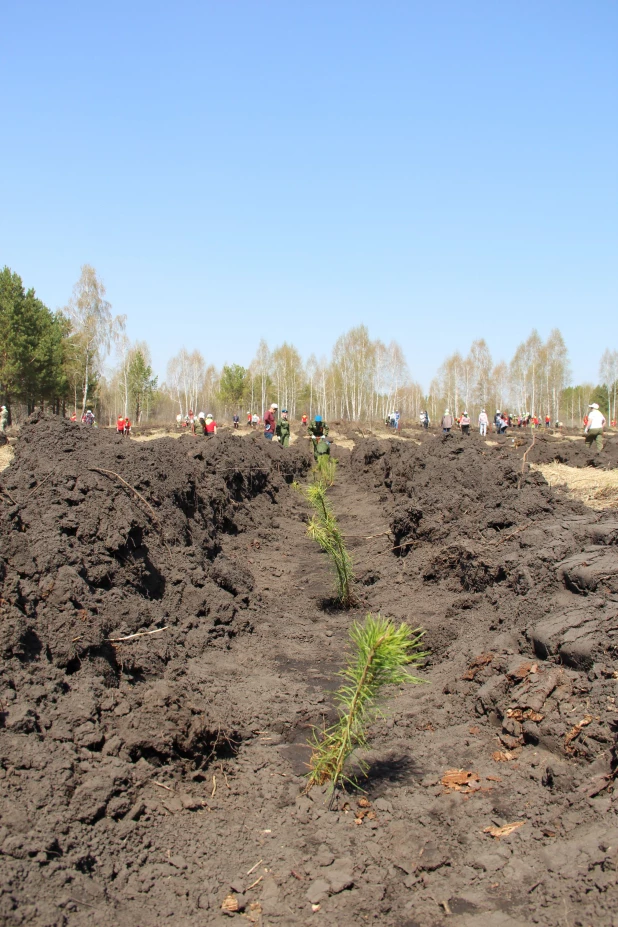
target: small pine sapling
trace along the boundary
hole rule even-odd
[[[351,558],[345,546],[343,538],[335,516],[326,497],[326,486],[321,482],[315,482],[306,488],[304,493],[315,513],[308,525],[307,532],[308,536],[317,542],[329,557],[336,577],[337,592],[336,601],[344,607],[350,607],[354,602],[352,564]]]
[[[318,457],[316,464],[313,471],[314,475],[314,481],[323,483],[326,488],[332,487],[335,481],[337,469],[337,459],[326,454]]]
[[[350,632],[353,650],[341,675],[346,681],[334,695],[340,718],[334,725],[321,732],[314,732],[313,751],[309,765],[307,792],[314,786],[330,782],[334,793],[338,786],[351,781],[344,771],[346,763],[354,751],[367,745],[368,726],[380,714],[376,708],[376,700],[385,686],[406,683],[419,683],[423,681],[407,672],[407,667],[422,663],[428,652],[419,650],[424,631],[420,629],[411,630],[404,622],[397,627],[390,619],[368,614],[364,623],[354,623]],[[360,762],[361,772],[366,772],[367,765]]]

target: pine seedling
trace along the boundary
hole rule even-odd
[[[385,686],[406,683],[419,683],[423,681],[407,672],[408,666],[420,664],[428,654],[419,648],[424,631],[420,629],[411,630],[404,622],[397,627],[392,621],[379,615],[368,614],[364,623],[354,623],[350,632],[353,648],[345,668],[340,675],[346,680],[334,695],[340,718],[336,723],[322,732],[314,731],[313,751],[309,765],[307,792],[314,786],[330,782],[334,793],[339,785],[353,782],[344,772],[346,763],[356,749],[366,747],[369,725],[379,714],[376,705],[376,700]],[[360,762],[361,773],[367,773],[367,764]]]
[[[332,487],[335,481],[337,469],[337,459],[325,454],[319,456],[313,471],[315,482],[322,482],[326,489]]]
[[[343,538],[335,516],[326,497],[326,486],[321,482],[315,482],[306,488],[305,495],[315,513],[308,525],[307,532],[308,536],[317,542],[329,557],[336,579],[337,594],[336,601],[344,607],[350,607],[354,603],[352,564],[351,558],[345,546]]]

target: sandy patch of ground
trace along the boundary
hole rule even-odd
[[[150,441],[165,437],[179,438],[185,431],[180,429],[176,430],[172,430],[164,428],[154,430],[147,434],[134,434],[130,436],[133,441],[143,442]]]
[[[346,437],[342,434],[330,428],[329,433],[329,439],[334,442],[337,446],[349,449],[353,449],[355,445],[354,441]]]
[[[532,469],[540,471],[550,486],[560,486],[576,498],[594,509],[601,510],[605,509],[618,508],[618,471],[614,470],[605,471],[598,468],[589,467],[577,469],[561,463],[555,462],[549,464],[531,465]]]
[[[0,471],[4,470],[9,466],[12,461],[14,456],[14,452],[10,444],[0,447]]]

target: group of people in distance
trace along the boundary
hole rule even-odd
[[[264,439],[279,442],[284,448],[290,445],[290,423],[287,409],[278,410],[278,403],[272,403],[263,418]],[[492,424],[496,434],[505,435],[508,428],[524,428],[551,427],[551,418],[548,413],[542,421],[538,416],[527,413],[519,415],[496,411]],[[302,414],[301,424],[307,428],[312,442],[315,460],[321,455],[330,453],[329,430],[328,426],[319,413],[309,422],[307,414]],[[584,418],[584,433],[587,446],[595,445],[597,450],[603,450],[603,431],[607,422],[597,403],[590,403],[588,413]],[[186,427],[195,435],[213,436],[217,434],[217,423],[211,413],[200,412],[197,416],[190,409],[188,415],[177,414],[176,419],[177,427]],[[439,423],[443,433],[448,435],[455,426],[459,427],[463,435],[469,435],[472,422],[467,410],[456,418],[447,408]],[[128,436],[131,432],[131,420],[126,416],[119,415],[116,424],[117,435]],[[478,428],[481,436],[486,436],[490,423],[486,410],[482,409],[478,417]],[[386,417],[385,423],[397,431],[400,427],[400,413],[396,411]],[[0,409],[0,433],[6,430],[9,417],[7,408],[3,405]],[[81,417],[81,423],[96,427],[95,416],[89,408]],[[247,412],[247,426],[256,429],[260,423],[260,417],[255,413]],[[420,426],[428,430],[430,423],[429,413],[425,410],[420,413]],[[239,429],[240,417],[236,413],[233,417],[233,429]],[[77,422],[77,412],[71,415],[71,422]],[[562,423],[556,420],[553,427],[561,427]],[[611,421],[612,427],[616,428],[616,421]]]
[[[400,424],[400,412],[397,410],[388,414],[385,419],[385,424],[395,430],[399,430]]]
[[[290,423],[287,409],[283,409],[279,412],[278,403],[272,403],[264,415],[263,422],[265,440],[275,441],[283,447],[288,447],[290,443]],[[303,414],[301,421],[307,428],[311,439],[316,460],[319,456],[330,453],[330,443],[327,438],[329,432],[328,425],[318,413],[310,423],[306,414]],[[177,427],[188,427],[194,435],[212,436],[217,434],[217,423],[212,414],[200,412],[197,416],[190,409],[188,414],[185,418],[180,414],[176,416]],[[260,420],[256,413],[247,412],[247,427],[257,428]],[[232,422],[234,430],[239,429],[240,419],[239,414],[234,414]]]
[[[268,440],[277,441],[284,447],[288,447],[290,442],[290,425],[287,409],[282,409],[278,417],[278,404],[273,402],[264,416],[264,437]],[[312,443],[315,460],[326,454],[330,454],[330,443],[327,439],[329,431],[328,425],[318,413],[310,423],[307,416],[303,414],[301,421],[303,426],[307,427]]]
[[[492,423],[496,434],[506,434],[508,428],[539,427],[543,424],[540,419],[527,413],[523,415],[508,414],[497,409]],[[454,417],[447,408],[440,422],[443,433],[449,433],[455,425],[459,426],[463,434],[470,434],[471,420],[467,410],[458,417]],[[486,410],[482,408],[478,418],[478,428],[481,436],[486,436],[488,427],[490,423]],[[420,418],[421,425],[426,428],[429,426],[429,417],[427,412],[422,412]],[[545,416],[544,424],[546,428],[550,428],[551,420],[549,414]],[[561,423],[556,421],[555,426],[560,427]]]
[[[94,427],[96,424],[95,416],[91,409],[87,409],[81,417],[81,423]],[[70,418],[70,422],[77,422],[77,413],[78,412],[74,411]]]
[[[188,414],[184,417],[179,413],[176,417],[176,421],[177,427],[187,428],[192,434],[209,436],[216,435],[217,431],[217,424],[212,414],[201,412],[196,415],[193,410],[189,410]]]
[[[548,413],[542,423],[539,418],[528,413],[521,415],[512,415],[496,410],[493,422],[495,433],[501,435],[505,435],[508,428],[523,428],[529,426],[532,430],[543,425],[548,429],[551,425],[551,418]],[[584,429],[585,439],[588,446],[596,445],[597,450],[603,450],[603,430],[606,424],[606,420],[597,403],[590,403],[589,411],[584,420]],[[443,434],[448,434],[455,425],[460,427],[462,434],[470,434],[471,420],[466,410],[456,419],[447,408],[440,422]],[[489,420],[486,410],[482,409],[478,418],[478,428],[481,436],[486,436]],[[429,423],[429,417],[427,411],[422,411],[420,417],[420,425],[428,429]],[[555,427],[561,427],[561,422],[556,421]],[[612,421],[612,428],[617,424]]]
[[[131,423],[129,417],[124,417],[120,415],[117,420],[116,426],[117,434],[124,436],[129,436],[131,432]]]

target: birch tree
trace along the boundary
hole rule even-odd
[[[274,350],[271,356],[271,370],[276,399],[280,409],[287,408],[291,419],[296,418],[297,399],[304,385],[304,378],[302,361],[297,349],[286,342]]]
[[[272,360],[270,351],[265,340],[261,338],[256,355],[250,366],[250,370],[258,382],[260,400],[261,416],[263,417],[265,410],[267,406],[268,392],[271,382],[270,377],[270,372]]]
[[[81,390],[82,416],[86,410],[92,384],[101,373],[103,361],[109,352],[114,328],[120,322],[112,317],[111,305],[105,298],[106,290],[92,265],[84,264],[81,269],[81,275],[74,287],[71,299],[64,311],[70,321],[73,333],[70,339],[75,353],[75,367],[79,374]]]
[[[610,422],[616,420],[616,402],[618,386],[618,351],[606,349],[601,358],[599,370],[599,379],[607,391],[608,403],[608,415]]]
[[[342,403],[347,418],[354,421],[360,421],[369,409],[374,375],[374,367],[376,359],[376,347],[371,341],[367,327],[362,325],[351,330],[338,338],[333,349],[333,365],[340,381],[342,394]]]

